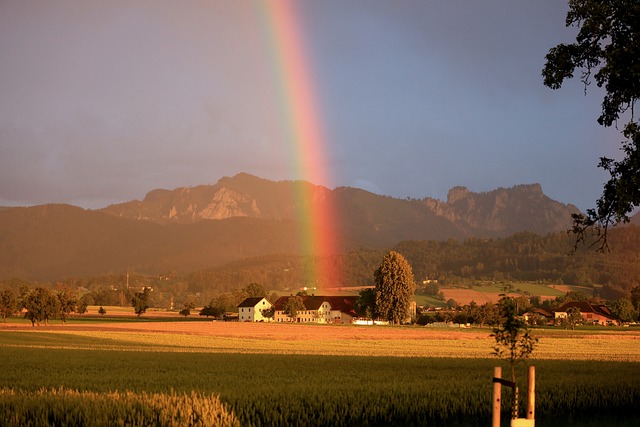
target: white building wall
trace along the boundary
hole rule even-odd
[[[264,321],[266,322],[272,320],[263,316],[262,311],[264,309],[268,309],[272,307],[272,304],[264,298],[253,307],[239,307],[239,316],[238,320],[242,322],[246,321],[257,322]]]
[[[324,302],[317,310],[308,310],[306,309],[298,311],[295,319],[290,318],[284,311],[276,311],[274,314],[274,322],[289,322],[312,323],[331,323],[333,319],[331,307],[328,302]]]

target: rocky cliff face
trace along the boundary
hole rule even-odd
[[[162,224],[169,223],[191,223],[203,220],[219,220],[238,217],[267,218],[271,217],[269,209],[261,210],[260,205],[260,196],[242,188],[247,178],[244,174],[237,176],[235,180],[223,177],[216,185],[208,185],[170,190],[157,189],[149,192],[142,201],[133,201],[106,207],[100,211],[120,217],[151,221]],[[285,211],[287,206],[281,206]]]
[[[317,208],[326,203],[333,203],[338,209],[337,216],[343,230],[359,230],[360,240],[368,229],[377,234],[383,228],[391,240],[394,233],[398,238],[429,239],[457,238],[468,236],[503,237],[521,231],[529,231],[542,234],[568,229],[571,224],[571,214],[579,211],[575,206],[562,204],[547,197],[539,184],[523,185],[476,194],[463,186],[450,189],[446,202],[430,198],[409,201],[380,196],[353,188],[341,188],[334,190],[308,183],[288,181],[275,182],[242,173],[232,177],[224,177],[214,185],[168,190],[154,190],[148,193],[143,201],[134,201],[104,208],[103,212],[118,216],[161,223],[192,223],[202,220],[219,220],[237,217],[296,220],[301,209],[311,206]],[[301,193],[311,195],[308,201],[294,195]]]
[[[475,235],[504,236],[520,231],[530,231],[542,234],[570,228],[571,222],[571,214],[579,211],[577,207],[560,203],[549,198],[544,194],[539,183],[538,184],[520,185],[507,189],[503,188],[484,193],[474,193],[463,187],[455,187],[450,190],[446,202],[430,198],[424,199],[423,203],[437,215],[443,217],[465,229],[467,233]]]
[[[162,224],[173,223],[187,224],[203,220],[220,220],[232,218],[243,217],[278,220],[298,220],[300,210],[313,206],[320,206],[332,197],[332,191],[324,187],[300,181],[290,181],[274,182],[243,173],[232,177],[223,177],[214,185],[207,185],[171,190],[158,189],[150,191],[142,201],[133,201],[109,206],[99,211],[120,217],[151,221]],[[309,199],[304,199],[299,194],[309,195]]]

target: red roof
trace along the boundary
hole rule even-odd
[[[597,314],[599,315],[613,320],[613,318],[610,309],[603,304],[593,303],[586,301],[571,301],[564,304],[555,311],[558,312],[567,312],[571,308],[578,308],[582,314],[589,313]]]

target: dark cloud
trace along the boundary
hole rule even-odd
[[[294,179],[298,160],[288,136],[287,105],[280,79],[282,62],[271,38],[263,3],[249,1],[182,3],[164,1],[106,2],[70,0],[44,3],[5,2],[0,5],[0,155],[0,204],[32,204],[63,201],[91,208],[144,196],[151,189],[214,183],[219,177],[245,171],[271,179]],[[451,186],[464,185],[476,191],[539,181],[549,196],[587,208],[599,193],[604,174],[595,167],[600,155],[614,155],[619,138],[616,132],[603,131],[597,127],[598,93],[585,97],[579,83],[555,92],[543,87],[540,75],[547,49],[570,38],[573,30],[564,28],[565,3],[548,1],[522,3],[503,0],[428,2],[413,0],[308,1],[299,2],[298,22],[315,86],[327,160],[328,186],[353,185],[396,197],[444,197]]]

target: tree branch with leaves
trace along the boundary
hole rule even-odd
[[[601,114],[597,120],[600,125],[609,127],[615,124],[617,129],[619,119],[626,121],[621,132],[625,139],[622,143],[623,159],[619,161],[601,156],[599,167],[610,173],[610,179],[604,186],[603,191],[594,208],[587,210],[586,214],[578,213],[573,215],[573,232],[577,236],[576,245],[590,241],[592,233],[597,237],[592,244],[599,244],[598,250],[608,249],[607,234],[609,227],[621,222],[629,222],[629,216],[640,204],[640,130],[634,114],[635,104],[640,97],[640,3],[636,0],[570,0],[566,21],[566,27],[575,26],[579,28],[575,43],[558,45],[550,49],[542,73],[545,85],[552,89],[559,89],[565,80],[573,78],[577,68],[580,72],[580,79],[586,90],[594,80],[597,86],[605,90]]]
[[[306,309],[303,300],[301,296],[297,295],[289,298],[284,305],[283,309],[284,313],[295,321],[297,316],[298,312]]]

